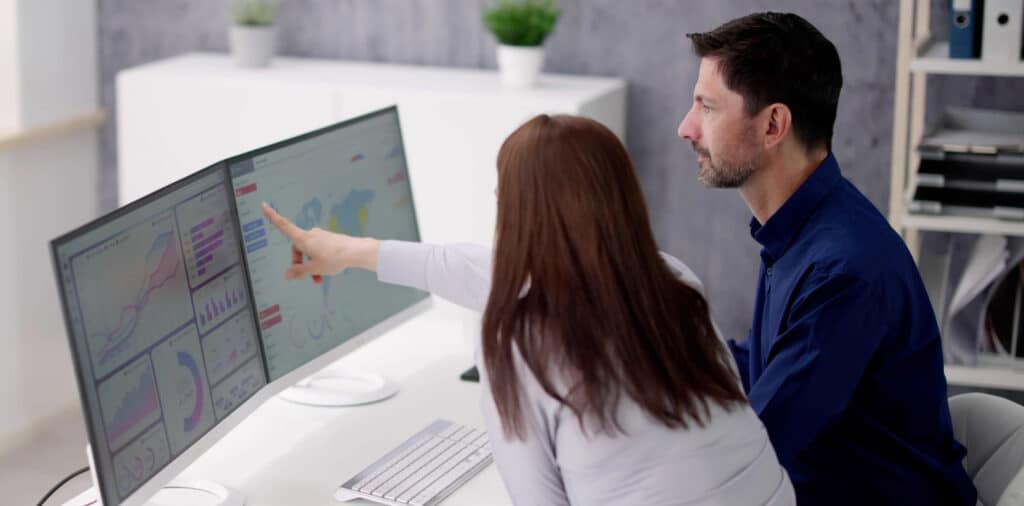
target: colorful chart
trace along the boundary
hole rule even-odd
[[[219,419],[225,417],[242,402],[247,399],[264,384],[264,379],[261,364],[258,358],[253,358],[236,371],[224,381],[215,387],[213,391],[214,403],[214,408]]]
[[[402,152],[397,116],[391,113],[367,119],[365,123],[324,133],[272,150],[262,152],[257,158],[235,161],[230,167],[238,214],[246,239],[245,257],[259,319],[269,378],[277,378],[351,338],[422,297],[421,292],[380,284],[372,273],[353,268],[338,276],[324,276],[321,284],[288,282],[282,274],[291,260],[291,244],[261,217],[260,202],[265,202],[303,229],[317,228],[355,236],[372,236],[392,239],[418,240],[415,217],[410,205],[393,206],[400,198],[411,204],[409,182]]]
[[[194,390],[194,401],[192,413],[184,418],[184,432],[188,433],[193,431],[197,427],[202,414],[203,400],[203,383],[200,369],[193,357],[184,351],[178,352],[178,364],[188,370],[192,377]]]
[[[78,290],[95,377],[102,378],[160,339],[168,335],[191,319],[184,273],[173,215],[168,212],[104,242],[72,261]],[[149,311],[150,307],[159,307],[160,311]]]
[[[115,374],[99,386],[98,391],[103,412],[108,444],[112,450],[123,446],[148,426],[156,422],[160,416],[160,406],[151,361],[145,356]]]
[[[248,303],[245,279],[240,266],[236,265],[217,278],[210,281],[194,292],[193,297],[193,303],[195,310],[195,319],[201,334],[205,335],[236,313]]]
[[[251,313],[241,312],[203,338],[202,345],[206,360],[207,372],[212,384],[216,384],[246,361],[257,354],[257,339]]]
[[[329,214],[324,218],[320,199],[316,196],[304,204],[294,221],[298,226],[307,229],[325,224],[327,230],[354,236],[361,236],[365,235],[370,206],[376,193],[372,190],[353,189],[340,201],[331,206]],[[334,321],[342,320],[351,326],[352,320],[346,314],[330,303],[331,285],[333,277],[325,277],[320,287],[320,305],[318,318],[306,319],[302,324],[305,336],[300,336],[295,331],[293,322],[290,332],[293,343],[301,348],[302,338],[307,337],[314,341],[319,341],[324,335],[336,331]]]
[[[202,360],[202,354],[198,335],[194,327],[190,327],[184,331],[161,343],[153,349],[152,356],[159,390],[165,425],[173,455],[177,454],[211,428],[215,421],[210,399],[210,390]]]
[[[190,282],[193,288],[201,285],[238,260],[236,234],[233,232],[227,190],[223,185],[217,185],[181,205],[177,208],[177,217],[183,231],[188,231],[182,235],[185,261],[188,269]]]
[[[127,446],[113,458],[114,472],[120,497],[125,497],[166,464],[170,458],[170,451],[162,424],[158,424],[147,431],[140,437]]]

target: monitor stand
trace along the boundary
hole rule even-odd
[[[191,506],[195,505],[208,506],[245,506],[245,496],[239,492],[214,482],[206,480],[184,479],[178,478],[167,484],[143,505],[146,506]],[[80,506],[86,504],[101,504],[97,486],[94,486],[64,503],[64,506]],[[86,450],[92,475],[93,483],[97,482],[91,449],[88,444]]]
[[[378,402],[397,394],[398,386],[379,375],[352,371],[336,371],[322,371],[302,380],[279,394],[280,398],[294,403],[315,406],[336,407],[362,405]]]
[[[215,483],[201,480],[176,480],[168,484],[149,500],[145,504],[145,506],[187,506],[204,505],[217,506],[244,506],[246,497],[238,492]],[[98,491],[95,486],[64,503],[64,506],[76,506],[100,504]]]
[[[205,480],[176,479],[166,485],[144,504],[147,506],[179,506],[189,505],[232,506],[244,506],[246,498],[242,494],[217,483]]]

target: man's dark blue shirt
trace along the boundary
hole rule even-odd
[[[796,489],[799,504],[975,504],[976,492],[961,463],[966,450],[955,440],[948,405],[939,330],[917,268],[903,241],[880,213],[842,174],[831,153],[780,209],[763,224],[751,220],[751,234],[761,246],[761,268],[751,331],[745,343],[730,342],[752,406],[764,422],[773,444]]]

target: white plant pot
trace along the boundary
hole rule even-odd
[[[527,47],[499,45],[497,49],[497,61],[502,85],[512,88],[529,88],[536,84],[544,63],[544,51],[543,46]]]
[[[232,25],[230,29],[230,45],[231,51],[237,64],[243,67],[264,67],[268,66],[274,54],[275,42],[275,30],[274,26],[262,27]]]

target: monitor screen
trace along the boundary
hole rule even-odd
[[[322,283],[286,281],[283,274],[291,261],[290,243],[263,218],[259,203],[265,202],[303,229],[319,228],[349,235],[416,241],[419,236],[396,107],[391,107],[241,156],[227,161],[243,236],[244,255],[250,275],[269,378],[273,381],[429,296],[418,290],[379,283],[373,273],[352,269],[340,275],[324,277]]]
[[[105,504],[118,504],[267,383],[240,247],[241,243],[224,165],[218,164],[53,241],[53,251],[71,345],[88,426],[98,484]]]

